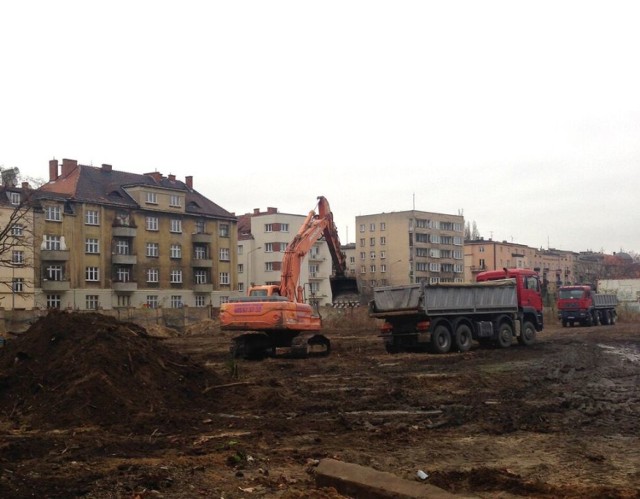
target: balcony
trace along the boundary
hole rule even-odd
[[[309,280],[312,281],[319,281],[325,279],[325,277],[319,272],[310,272],[309,275]]]
[[[209,268],[213,267],[213,260],[211,259],[202,259],[194,258],[191,263],[192,268],[193,267],[200,267]]]
[[[66,291],[70,290],[70,280],[54,280],[42,279],[41,286],[43,291]]]
[[[40,257],[42,261],[68,261],[70,258],[70,250],[41,250]]]
[[[137,233],[137,228],[129,226],[112,226],[112,235],[115,237],[136,237]]]
[[[212,236],[211,234],[203,233],[193,233],[192,236],[192,242],[195,243],[211,243],[212,241]]]
[[[112,289],[117,292],[132,292],[137,290],[137,283],[129,281],[112,281]]]
[[[213,291],[213,284],[209,283],[205,284],[194,284],[193,287],[193,291],[198,293],[211,292]]]
[[[120,265],[133,265],[137,263],[137,255],[117,254],[112,254],[112,263]]]

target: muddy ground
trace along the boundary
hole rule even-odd
[[[364,465],[414,480],[419,469],[428,474],[427,482],[455,493],[485,498],[539,497],[544,498],[640,498],[640,322],[629,321],[610,326],[562,328],[552,320],[533,346],[514,345],[506,350],[475,347],[465,354],[386,353],[374,325],[359,311],[345,311],[343,316],[325,321],[334,349],[329,357],[309,359],[270,358],[263,361],[231,361],[228,352],[231,336],[216,329],[214,322],[191,334],[153,338],[134,325],[123,325],[94,314],[77,317],[73,314],[45,318],[0,351],[0,497],[89,497],[102,498],[167,497],[245,498],[258,497],[305,498],[339,498],[337,491],[315,489],[313,471],[318,460],[328,457]]]

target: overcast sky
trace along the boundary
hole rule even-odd
[[[545,248],[640,252],[640,31],[638,2],[540,1],[321,1],[22,1],[0,3],[0,166],[19,168],[22,175],[47,179],[49,159],[72,158],[83,164],[111,164],[117,170],[194,176],[194,188],[236,215],[273,206],[282,212],[304,214],[314,208],[318,194],[328,198],[343,243],[356,241],[355,216],[414,209],[464,215],[466,221],[475,222],[482,236]]]

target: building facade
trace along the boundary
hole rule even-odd
[[[263,212],[257,209],[250,213],[238,217],[237,271],[238,277],[238,291],[245,293],[252,284],[280,284],[282,259],[287,246],[297,233],[307,216],[305,215],[279,213],[277,208],[269,207]],[[321,306],[330,304],[332,300],[330,280],[333,270],[333,264],[327,243],[323,239],[319,239],[305,257],[301,267],[299,285],[303,287],[306,300],[315,301]]]
[[[35,307],[34,268],[34,213],[31,207],[31,198],[34,192],[25,181],[18,188],[15,176],[3,176],[0,191],[0,307],[7,309],[20,310],[31,310]]]
[[[360,284],[361,291],[366,294],[376,286],[395,285],[426,281],[432,284],[442,282],[464,282],[464,218],[460,215],[452,215],[412,210],[408,211],[375,214],[356,217],[356,271]]]
[[[193,189],[193,177],[186,177],[184,182],[176,179],[175,175],[164,176],[158,172],[139,174],[117,171],[105,164],[100,167],[81,165],[74,160],[63,159],[61,167],[56,159],[49,163],[49,181],[38,190],[35,208],[35,243],[34,274],[37,306],[41,308],[108,309],[118,307],[215,307],[226,300],[236,286],[235,278],[237,229],[237,218]]]

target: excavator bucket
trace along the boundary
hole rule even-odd
[[[359,292],[356,278],[347,277],[341,276],[343,277],[332,277],[330,281],[332,293],[332,302],[334,307],[355,307],[360,305],[360,294]]]

